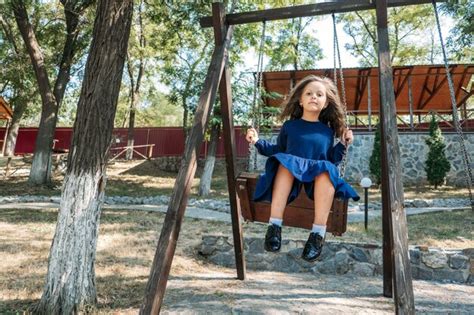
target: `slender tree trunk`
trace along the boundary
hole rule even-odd
[[[87,4],[76,12],[75,9],[75,3],[82,2],[77,0],[75,1],[67,1],[64,8],[64,12],[66,19],[66,40],[64,46],[58,73],[53,91],[58,105],[56,109],[59,109],[61,103],[68,83],[70,80],[70,73],[76,49],[79,32],[78,26],[79,24],[79,18],[83,11],[89,4]]]
[[[137,79],[134,87],[134,85],[132,64],[130,60],[130,55],[128,55],[128,66],[129,74],[131,81],[131,99],[129,119],[128,137],[127,146],[133,147],[134,143],[134,131],[135,121],[136,107],[139,101],[141,81],[143,76],[145,64],[144,59],[142,55],[140,55],[139,60],[139,66]],[[138,9],[138,15],[139,37],[138,41],[141,49],[145,49],[146,43],[144,34],[142,13],[143,7],[143,0],[141,0]],[[126,159],[130,161],[133,157],[133,150],[131,147],[126,154]]]
[[[18,134],[21,120],[28,104],[22,100],[21,101],[19,97],[18,100],[15,104],[11,124],[7,135],[4,156],[10,156],[14,155],[16,144]]]
[[[133,158],[134,135],[135,115],[135,103],[133,99],[132,102],[129,115],[129,123],[127,135],[127,144],[130,148],[127,150],[126,155],[126,160],[132,160]]]
[[[215,164],[217,147],[218,142],[220,133],[220,124],[212,126],[211,135],[209,149],[207,155],[203,173],[200,180],[199,189],[199,196],[205,196],[209,195],[211,187],[212,176]]]
[[[189,111],[186,103],[183,100],[183,127],[185,138],[187,137],[188,131],[188,121]]]
[[[130,100],[129,115],[128,123],[129,121],[127,136],[127,144],[130,148],[126,151],[126,160],[132,160],[133,156],[134,135],[135,113],[135,106],[136,102],[135,89],[133,71],[132,64],[130,58],[130,54],[127,54],[127,66],[130,82]]]
[[[88,58],[79,102],[66,174],[63,185],[57,225],[50,252],[46,282],[41,300],[34,311],[41,314],[67,314],[84,312],[87,306],[97,303],[94,266],[100,215],[106,181],[105,169],[107,160],[107,152],[111,142],[113,126],[131,24],[132,8],[133,0],[99,0],[94,27],[93,38]]]
[[[51,88],[42,52],[27,14],[26,6],[22,0],[12,2],[17,24],[26,46],[32,62],[37,80],[42,101],[42,109],[39,127],[35,145],[34,155],[29,178],[29,181],[34,184],[46,184],[50,182],[51,170],[51,156],[58,111],[63,98],[66,87],[70,79],[70,72],[77,42],[79,18],[86,7],[90,5],[90,1],[84,0],[68,1],[64,2],[64,11],[66,19],[66,29],[67,33],[57,77],[55,82],[54,89]]]
[[[44,61],[44,58],[37,40],[32,26],[29,21],[25,4],[22,0],[12,2],[15,19],[28,51],[34,70],[38,84],[40,94],[42,101],[42,109],[40,123],[36,140],[33,160],[30,173],[29,181],[34,184],[44,184],[50,182],[50,167],[51,153],[53,142],[54,128],[56,121],[57,104],[53,93],[51,87]]]

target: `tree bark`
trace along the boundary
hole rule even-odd
[[[23,0],[13,1],[13,10],[18,27],[27,48],[34,70],[38,84],[40,94],[42,101],[42,109],[40,123],[36,140],[35,147],[34,156],[29,177],[29,181],[34,184],[47,184],[50,180],[50,164],[56,118],[57,106],[56,100],[52,91],[43,56],[32,26],[28,18],[26,7]]]
[[[113,127],[131,23],[133,0],[100,0],[97,6],[92,42],[86,66],[73,134],[72,144],[62,191],[57,225],[50,252],[46,282],[41,300],[34,311],[41,314],[67,314],[83,312],[97,301],[96,294],[94,266],[100,215],[106,181],[105,169],[107,160],[107,153],[111,143]]]
[[[209,195],[211,187],[212,176],[215,164],[216,157],[217,145],[220,133],[220,124],[212,126],[211,135],[209,149],[207,155],[203,173],[200,180],[199,189],[199,196],[205,196]]]
[[[13,114],[11,123],[7,134],[5,147],[4,156],[13,156],[15,152],[16,143],[21,119],[22,118],[27,106],[27,103],[19,99],[19,101],[15,102],[15,106],[13,110]]]

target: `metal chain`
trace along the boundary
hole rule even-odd
[[[260,108],[259,104],[261,96],[262,85],[263,59],[263,54],[265,37],[266,27],[266,21],[263,21],[262,26],[262,31],[261,38],[258,55],[257,66],[257,70],[255,80],[254,90],[252,118],[250,120],[250,125],[254,128],[259,132],[260,118]],[[249,171],[253,170],[254,172],[257,168],[257,159],[258,153],[256,149],[249,145],[249,158],[248,167],[247,167]],[[251,156],[253,150],[253,165],[251,165]]]
[[[333,80],[336,87],[338,86],[337,77],[337,34],[335,19],[335,15],[333,14],[332,13],[333,23],[333,35],[334,33],[333,40],[333,57],[334,61],[333,74]]]
[[[469,156],[466,149],[465,144],[465,140],[460,123],[459,122],[458,113],[456,105],[456,99],[454,91],[454,86],[449,68],[447,57],[444,44],[443,39],[436,2],[432,0],[432,4],[433,4],[438,32],[439,34],[445,68],[449,88],[452,107],[452,112],[453,120],[456,132],[458,136],[458,141],[462,151],[462,155],[464,164],[467,171],[465,176],[467,185],[469,192],[470,201],[472,210],[474,211],[474,204],[472,192],[472,171],[470,165]]]
[[[347,116],[347,109],[346,94],[345,87],[344,78],[341,59],[340,53],[339,44],[337,33],[336,22],[335,14],[333,12],[332,17],[333,21],[334,43],[334,76],[335,80],[334,81],[337,88],[337,74],[336,69],[337,71],[336,60],[336,53],[339,65],[339,77],[341,84],[341,91],[344,119],[346,123],[347,127],[350,127],[349,122]],[[344,154],[341,162],[339,168],[340,176],[344,178],[345,171],[347,164],[347,148],[345,154]]]

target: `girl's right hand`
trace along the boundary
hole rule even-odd
[[[249,143],[254,144],[259,140],[257,130],[253,128],[252,127],[247,130],[246,139]]]

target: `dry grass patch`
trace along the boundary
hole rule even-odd
[[[127,210],[104,210],[102,216],[97,251],[96,269],[98,296],[98,307],[97,314],[136,314],[141,303],[164,217],[162,213]],[[54,232],[57,214],[57,210],[0,210],[0,290],[0,314],[7,314],[25,311],[40,298],[47,268],[47,259],[51,242]],[[472,227],[472,215],[469,210],[427,214],[408,217],[410,244],[425,244],[431,246],[474,247]],[[198,256],[196,248],[200,245],[202,236],[210,234],[232,236],[231,224],[226,223],[185,218],[179,238],[170,278],[177,277],[183,278],[192,273],[205,274],[213,270],[224,270],[217,266],[210,265]],[[348,232],[337,240],[376,242],[381,242],[381,224],[379,220],[370,222],[368,234],[363,231],[363,224],[349,224]],[[266,228],[265,224],[247,223],[243,224],[244,236],[263,238]],[[285,228],[283,234],[284,238],[306,239],[308,231],[294,228]],[[228,285],[239,285],[232,282]],[[190,279],[190,285],[195,281]]]

